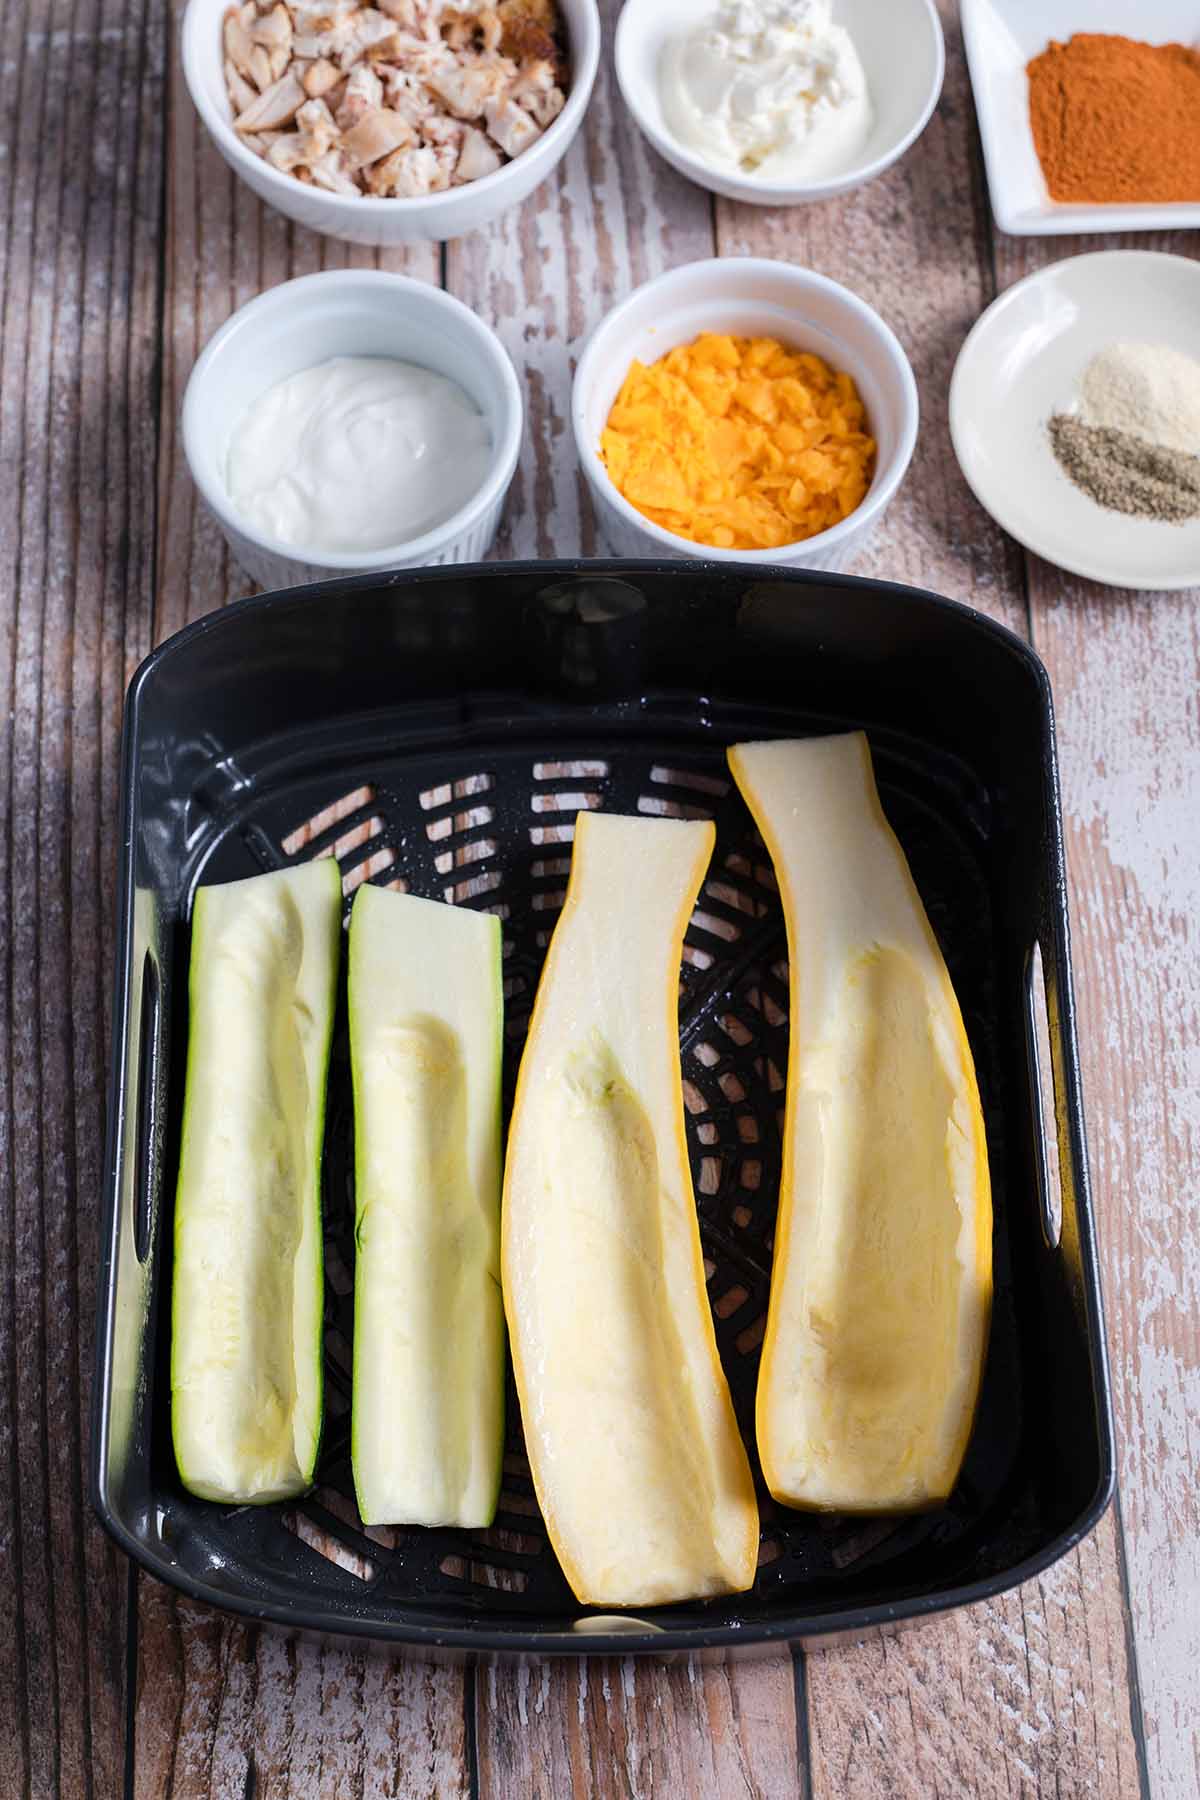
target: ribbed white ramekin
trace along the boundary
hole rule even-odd
[[[182,441],[191,474],[242,569],[265,588],[278,588],[350,574],[479,560],[491,546],[517,463],[523,427],[522,394],[512,365],[497,336],[457,299],[429,284],[382,270],[334,270],[303,277],[270,289],[238,310],[214,335],[195,364],[183,400]],[[339,355],[390,357],[413,362],[453,379],[465,390],[488,422],[493,452],[487,477],[475,494],[440,526],[406,542],[356,553],[308,553],[254,531],[230,503],[224,469],[231,435],[248,407],[269,388],[290,375]]]

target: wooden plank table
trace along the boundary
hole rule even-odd
[[[622,108],[606,61],[584,133],[553,180],[490,234],[394,257],[309,236],[258,205],[212,151],[182,88],[169,0],[3,0],[0,10],[0,116],[16,124],[0,148],[0,888],[5,926],[0,943],[0,1535],[0,1796],[168,1797],[566,1796],[1190,1795],[1199,1791],[1197,1672],[1200,1667],[1200,975],[1194,917],[1200,890],[1200,596],[1129,594],[1074,581],[1022,554],[977,507],[956,470],[945,421],[948,374],[966,329],[999,288],[1080,244],[1002,239],[991,230],[954,6],[942,0],[950,63],[942,104],[919,145],[883,179],[838,202],[785,213],[712,204],[649,153]],[[523,378],[530,414],[526,448],[496,554],[538,556],[600,550],[570,446],[567,396],[574,353],[592,323],[639,279],[711,252],[785,256],[848,282],[891,320],[915,362],[924,406],[921,440],[909,479],[863,569],[959,596],[1030,636],[1051,669],[1058,705],[1083,1053],[1119,1435],[1120,1500],[1079,1550],[1023,1589],[894,1638],[722,1668],[623,1661],[463,1672],[263,1633],[189,1604],[131,1570],[90,1519],[85,1485],[114,888],[117,746],[125,681],[155,641],[246,588],[194,498],[177,443],[180,394],[196,352],[232,309],[261,288],[313,268],[378,261],[448,285],[499,329]],[[1198,239],[1182,235],[1160,247],[1195,255]]]

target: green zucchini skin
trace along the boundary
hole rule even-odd
[[[499,1284],[500,1088],[503,1007],[500,921],[486,914],[364,885],[354,899],[349,944],[349,1023],[355,1113],[356,1243],[352,1458],[359,1511],[365,1523],[484,1526],[494,1518],[500,1482],[504,1425],[505,1330]]]
[[[195,898],[189,978],[189,1034],[180,1166],[175,1204],[170,1411],[176,1460],[184,1486],[199,1497],[226,1503],[265,1503],[302,1493],[313,1481],[323,1417],[322,1337],[323,1287],[320,1170],[341,931],[342,892],[338,865],[331,857],[290,869],[200,889]]]

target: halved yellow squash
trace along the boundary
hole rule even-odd
[[[608,1606],[642,1606],[747,1589],[754,1579],[758,1542],[757,1508],[749,1466],[716,1350],[685,1141],[678,1039],[678,996],[681,945],[715,838],[708,823],[579,814],[566,902],[548,953],[521,1066],[507,1155],[502,1221],[503,1289],[525,1435],[536,1491],[555,1551],[579,1601]]]
[[[773,859],[788,928],[791,1015],[782,1176],[768,1319],[757,1391],[757,1437],[764,1474],[774,1497],[796,1507],[878,1512],[921,1509],[946,1498],[956,1479],[971,1431],[986,1347],[991,1294],[991,1206],[984,1126],[971,1053],[949,976],[904,856],[879,804],[866,737],[854,735],[740,745],[729,751],[729,764]]]

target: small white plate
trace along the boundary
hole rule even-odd
[[[1077,32],[1124,35],[1152,43],[1178,42],[1200,48],[1200,11],[1192,0],[1065,0],[961,0],[961,24],[979,121],[993,215],[1000,229],[1014,235],[1048,235],[1200,227],[1200,202],[1162,205],[1065,205],[1050,200],[1035,149],[1029,118],[1026,64],[1052,40],[1064,41]]]
[[[949,395],[950,430],[959,465],[978,499],[1003,528],[1027,548],[1068,571],[1102,583],[1138,589],[1178,589],[1200,584],[1200,520],[1171,525],[1108,511],[1089,499],[1065,476],[1050,448],[1046,425],[1052,413],[1074,409],[1081,375],[1093,355],[1116,339],[1169,346],[1200,361],[1200,263],[1179,256],[1143,251],[1106,251],[1064,260],[1018,282],[992,303],[969,333],[957,360]]]

